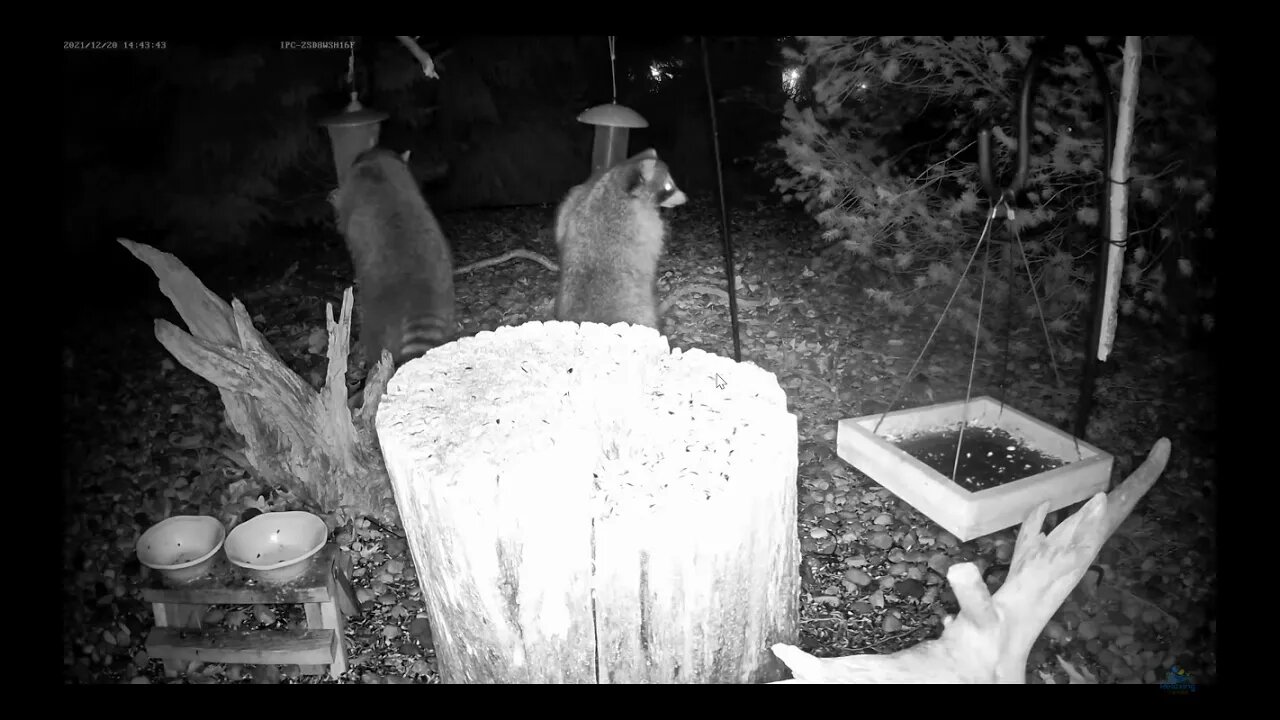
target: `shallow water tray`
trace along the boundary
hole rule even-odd
[[[898,496],[963,542],[1020,524],[1037,505],[1048,500],[1050,512],[1089,498],[1108,489],[1113,456],[1054,427],[985,395],[969,400],[945,403],[887,413],[877,431],[873,431],[883,414],[839,420],[836,450],[839,456]],[[893,444],[909,436],[955,428],[967,421],[968,425],[1002,429],[1031,449],[1061,460],[1063,466],[972,493]]]

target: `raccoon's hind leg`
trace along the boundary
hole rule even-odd
[[[393,293],[372,293],[364,299],[360,340],[366,362],[366,372],[372,372],[381,358],[382,350],[387,349],[394,359],[399,351],[399,340],[401,328],[401,307]]]

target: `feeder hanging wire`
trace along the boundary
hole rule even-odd
[[[992,240],[984,233],[984,237],[979,242],[980,247],[985,240],[986,248],[986,256],[984,261],[975,328],[975,336],[971,360],[970,369],[962,415],[962,420],[958,437],[951,479],[955,483],[958,472],[958,465],[965,429],[968,423],[968,412],[972,391],[974,375],[976,370],[976,359],[980,342],[981,330],[982,312],[985,301],[985,293],[989,269]]]
[[[609,36],[608,39],[611,67],[612,93],[612,102],[617,105],[616,67],[616,61],[615,40],[616,36]]]
[[[987,218],[978,243],[975,247],[961,275],[951,296],[941,312],[938,320],[917,357],[906,376],[906,381],[900,386],[898,391],[875,425],[872,432],[877,433],[884,419],[900,398],[907,385],[914,376],[916,370],[945,318],[947,312],[957,297],[964,279],[972,265],[984,241],[988,237],[998,206],[993,206]]]

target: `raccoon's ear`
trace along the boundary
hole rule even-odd
[[[653,179],[657,171],[657,166],[658,162],[656,158],[645,157],[636,164],[641,184],[647,183]]]
[[[405,150],[400,156],[403,162],[407,164],[409,163],[411,154],[411,150]]]
[[[625,172],[622,178],[622,186],[625,192],[630,195],[637,195],[641,188],[647,185],[653,174],[655,160],[646,159],[639,162],[628,163],[625,167]]]
[[[657,158],[656,150],[652,148],[649,148],[636,154],[632,159],[635,160],[643,158]]]

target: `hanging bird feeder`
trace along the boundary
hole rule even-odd
[[[350,102],[344,112],[321,119],[319,124],[327,128],[330,138],[337,180],[340,183],[345,172],[352,164],[358,154],[377,145],[380,135],[381,122],[389,117],[389,113],[364,108],[357,98],[354,44],[348,57],[347,83],[351,89]]]
[[[578,117],[577,121],[596,126],[595,132],[592,159],[592,173],[605,169],[626,158],[630,131],[634,128],[645,128],[649,123],[635,111],[616,103],[616,70],[613,65],[616,59],[614,37],[610,36],[609,40],[611,67],[613,74],[613,102],[596,106],[583,111]]]
[[[352,92],[351,101],[344,112],[322,119],[319,124],[327,128],[330,138],[336,174],[339,182],[346,169],[350,167],[356,156],[361,152],[376,145],[379,139],[381,122],[390,116],[387,112],[364,108],[356,98],[356,93]]]
[[[627,156],[630,129],[648,127],[647,121],[634,110],[615,103],[594,106],[578,115],[578,121],[595,126],[595,131],[592,160],[592,169],[593,173],[611,166]]]

